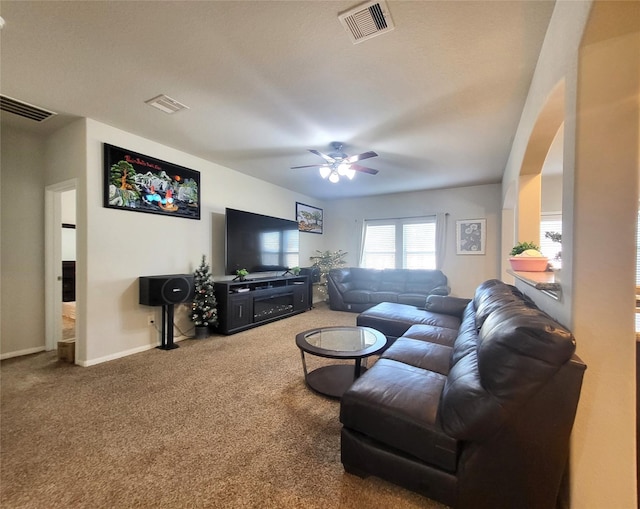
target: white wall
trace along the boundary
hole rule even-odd
[[[534,124],[556,84],[565,79],[565,109],[563,175],[563,243],[562,298],[555,301],[520,283],[519,287],[537,301],[538,305],[570,327],[576,336],[577,354],[588,364],[572,437],[571,458],[571,507],[588,508],[614,507],[618,509],[636,508],[635,421],[635,343],[633,329],[635,232],[638,173],[638,71],[640,4],[632,2],[586,2],[557,2],[545,40],[503,180],[503,197],[516,185],[523,157]],[[580,49],[585,28],[592,32],[590,44]],[[615,32],[624,26],[631,35],[620,37]],[[600,17],[601,27],[594,28],[595,19]],[[602,9],[609,12],[604,16],[596,15]]]
[[[138,305],[138,276],[192,272],[205,253],[216,278],[222,276],[224,269],[224,209],[231,207],[295,220],[295,202],[299,201],[323,208],[323,203],[309,197],[275,186],[215,164],[89,119],[81,119],[44,138],[2,125],[2,283],[0,356],[6,357],[44,349],[44,187],[73,179],[77,181],[76,239],[77,255],[77,359],[80,364],[90,365],[153,347],[159,343],[158,333],[148,325],[149,313],[159,322],[158,309]],[[201,171],[202,217],[200,221],[102,208],[103,171],[102,142],[109,143]],[[301,234],[301,266],[308,265],[309,256],[323,247],[325,235]],[[184,309],[177,311],[180,328],[186,332],[191,326]]]
[[[442,269],[447,276],[454,296],[471,297],[479,283],[488,279],[498,277],[500,256],[498,249],[500,234],[500,184],[487,185],[385,195],[363,198],[332,201],[326,204],[325,214],[326,248],[333,251],[341,249],[349,253],[346,259],[349,266],[358,266],[363,220],[434,215],[438,213],[448,213],[445,259]],[[455,237],[457,220],[487,218],[486,255],[456,255],[456,242]]]
[[[44,141],[35,135],[22,130],[2,128],[2,163],[0,176],[1,186],[1,229],[2,233],[1,256],[1,298],[0,353],[2,358],[44,350],[44,265],[43,261],[44,239],[44,176],[42,170],[45,160]],[[30,233],[39,232],[38,236]]]
[[[91,120],[87,120],[87,159],[86,163],[87,193],[87,223],[90,227],[86,239],[87,280],[86,311],[86,364],[98,362],[158,345],[158,335],[148,326],[148,315],[154,308],[138,305],[138,276],[158,274],[191,273],[199,263],[202,255],[206,255],[215,277],[223,274],[224,234],[222,217],[226,206],[295,220],[295,202],[300,201],[322,207],[318,201],[151,141]],[[103,143],[108,143],[196,170],[201,172],[201,221],[103,208]],[[301,235],[301,260],[307,259],[314,250],[321,248],[323,237],[316,235]],[[177,309],[178,325],[183,330],[191,327],[183,310]]]
[[[562,204],[563,178],[562,174],[552,175],[545,175],[543,172],[541,183],[541,213],[562,213]]]
[[[582,393],[584,403],[576,421],[572,456],[577,465],[573,470],[579,483],[571,493],[578,507],[636,507],[636,376],[635,303],[636,222],[638,198],[638,132],[640,125],[640,3],[629,3],[613,16],[607,3],[597,2],[594,6],[579,56],[576,133],[576,155],[574,197],[572,326],[579,345],[578,351],[588,366]],[[635,31],[623,35],[607,33],[612,25],[621,28],[635,16]]]

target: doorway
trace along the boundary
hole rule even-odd
[[[71,340],[76,337],[75,286],[76,242],[75,238],[76,228],[76,178],[68,181],[45,187],[45,209],[46,213],[45,228],[45,347],[47,351],[56,349],[60,340]]]

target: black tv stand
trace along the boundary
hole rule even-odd
[[[231,334],[303,312],[311,308],[308,275],[286,276],[259,278],[244,281],[236,280],[214,282],[214,289],[218,307],[218,324],[217,331],[223,334]]]

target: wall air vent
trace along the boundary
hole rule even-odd
[[[15,99],[0,94],[0,110],[7,112],[38,122],[42,122],[58,114]]]
[[[354,44],[359,43],[392,30],[395,28],[385,1],[369,1],[354,8],[342,13],[338,16],[341,23],[351,38]]]
[[[160,95],[146,101],[145,103],[158,109],[168,114],[173,114],[185,109],[189,109],[189,107],[163,94]]]

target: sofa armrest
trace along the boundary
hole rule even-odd
[[[471,299],[437,295],[429,295],[426,300],[425,309],[430,312],[439,313],[462,317],[464,311]]]
[[[446,285],[442,285],[434,288],[429,291],[429,294],[432,295],[444,296],[448,296],[450,292],[450,287]]]
[[[338,268],[330,270],[327,275],[326,280],[327,290],[327,294],[329,301],[330,309],[344,311],[348,309],[343,299],[343,293],[351,288],[353,285],[350,280],[351,278],[351,272],[349,268]]]

